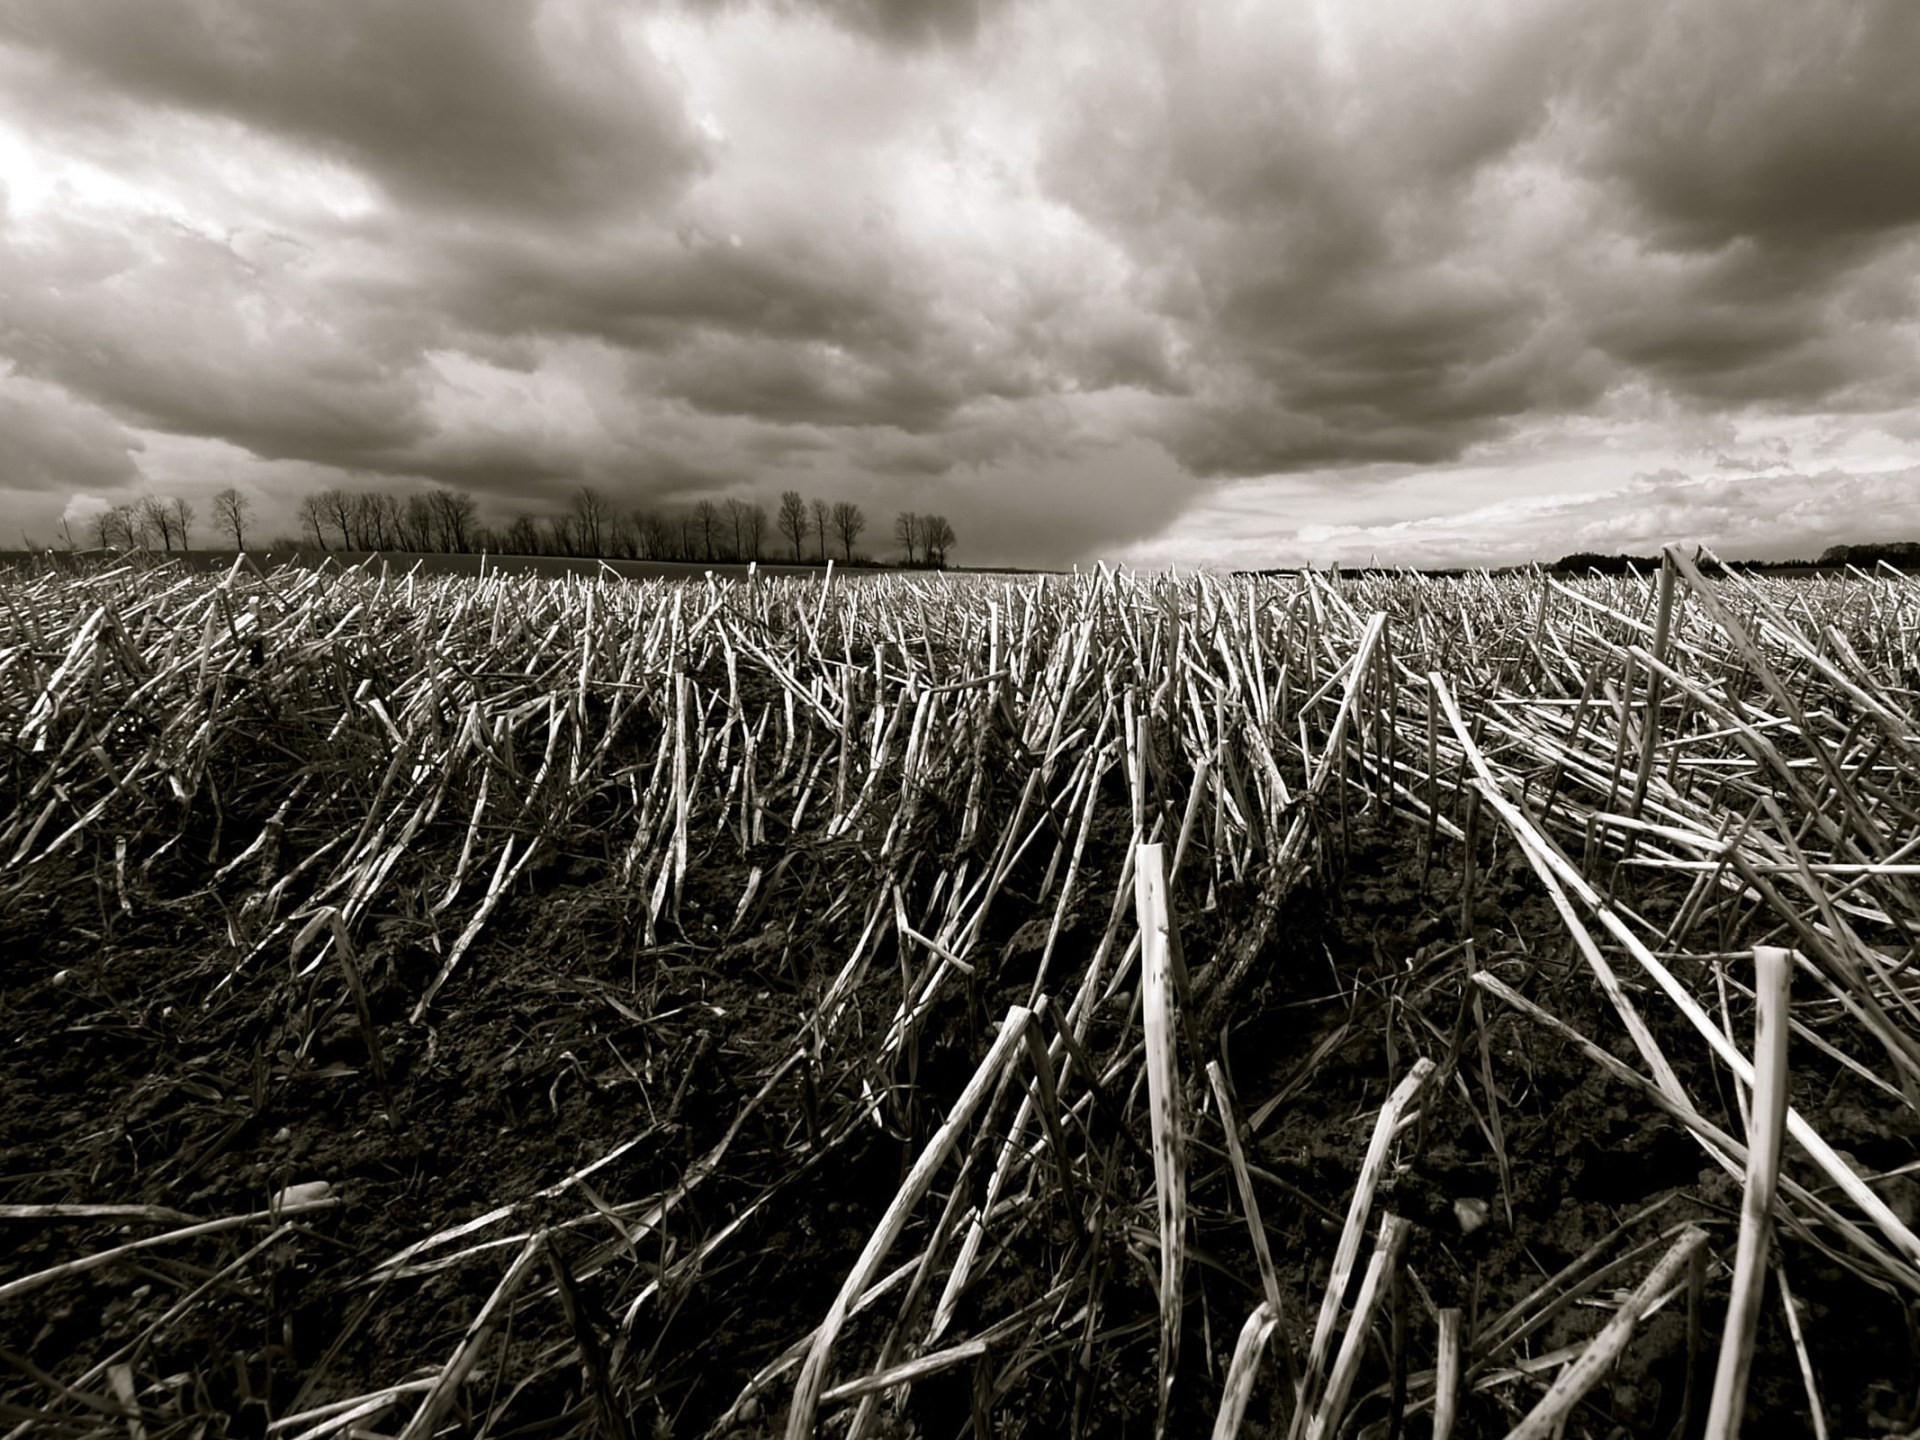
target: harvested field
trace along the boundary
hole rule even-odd
[[[1655,577],[909,579],[642,582],[187,570],[162,564],[0,575],[0,1425],[8,1436],[1108,1436],[1686,1435],[1729,1431],[1715,1372],[1746,1360],[1746,1434],[1907,1434],[1920,1422],[1920,982],[1920,583],[1897,575],[1709,580],[1677,552]],[[1755,1022],[1772,974],[1791,979],[1787,1046]],[[1791,1102],[1779,1165],[1768,1164],[1772,1094]]]

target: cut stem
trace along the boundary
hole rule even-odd
[[[1764,1290],[1774,1199],[1777,1192],[1788,1095],[1789,990],[1793,957],[1789,951],[1773,947],[1754,948],[1757,999],[1751,1120],[1737,1256],[1706,1430],[1707,1440],[1731,1440],[1739,1431]]]

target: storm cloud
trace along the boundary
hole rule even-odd
[[[421,0],[401,7],[376,0],[0,0],[0,435],[11,457],[0,500],[42,538],[71,501],[249,486],[274,525],[313,484],[463,484],[492,516],[553,506],[587,482],[634,508],[786,489],[950,516],[968,562],[1057,563],[1104,554],[1190,561],[1509,557],[1687,538],[1776,552],[1844,541],[1850,507],[1919,466],[1920,92],[1909,81],[1920,18],[1898,0],[1652,0],[1306,6],[767,0]]]

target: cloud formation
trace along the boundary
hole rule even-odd
[[[0,378],[0,456],[5,456],[0,488],[58,498],[71,489],[119,489],[137,478],[135,455],[142,443],[98,409],[76,404],[59,389],[16,377]]]
[[[410,0],[332,0],[324,7],[293,0],[122,0],[76,5],[14,1],[0,15],[2,31],[67,85],[100,87],[131,105],[216,116],[331,156],[371,177],[400,204],[532,216],[590,217],[670,195],[699,165],[701,148],[665,75],[639,50],[626,45],[610,9],[530,0]]]
[[[1101,553],[1194,560],[1210,534],[1287,562],[1385,544],[1394,559],[1560,553],[1623,529],[1609,495],[1670,537],[1778,548],[1791,525],[1844,541],[1816,512],[1919,462],[1920,93],[1905,77],[1920,18],[1903,0],[1507,0],[1500,4],[1277,6],[1074,0],[677,0],[415,0],[98,0],[0,0],[0,427],[16,460],[1,502],[43,527],[71,496],[252,484],[279,524],[302,484],[463,484],[495,515],[554,505],[584,482],[637,507],[786,489],[950,515],[968,561],[1062,562]],[[1832,460],[1797,451],[1790,498],[1754,436],[1827,434]],[[1631,474],[1674,476],[1653,496]]]

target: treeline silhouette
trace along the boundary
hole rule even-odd
[[[1920,569],[1920,542],[1906,541],[1830,546],[1815,559],[1790,559],[1773,561],[1737,560],[1742,570],[1763,571],[1836,569],[1851,566],[1868,569],[1884,564],[1903,570]],[[1647,573],[1661,567],[1661,554],[1606,554],[1578,552],[1564,556],[1547,567],[1552,573],[1624,575],[1630,572]],[[1723,564],[1703,555],[1697,561],[1703,573],[1714,573],[1725,569]]]
[[[704,499],[684,507],[621,507],[595,486],[580,486],[558,512],[517,511],[498,526],[482,522],[476,497],[457,487],[437,486],[411,493],[331,487],[305,495],[295,511],[299,534],[275,539],[273,548],[500,554],[719,563],[777,560],[795,564],[867,562],[858,545],[869,523],[860,505],[784,491],[776,509],[744,498]],[[185,500],[154,497],[114,506],[92,518],[92,538],[100,549],[187,550],[197,515]],[[959,539],[945,516],[900,512],[891,532],[906,565],[943,569]],[[253,510],[251,498],[234,486],[213,497],[214,523],[237,551],[245,548]]]
[[[1920,569],[1920,542],[1904,541],[1853,545],[1835,545],[1822,552],[1818,562],[1823,566],[1854,566],[1870,569],[1883,563],[1902,570]]]

